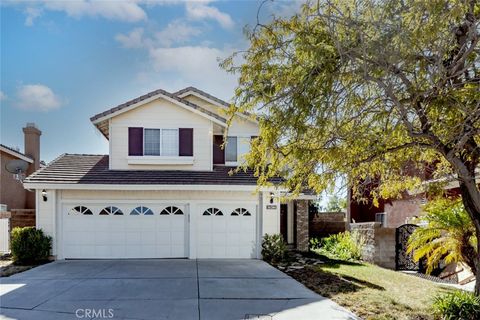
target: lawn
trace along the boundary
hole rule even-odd
[[[365,263],[354,263],[334,261],[329,261],[322,265],[289,272],[289,274],[313,290],[322,295],[330,298],[339,304],[347,308],[364,319],[433,319],[430,308],[432,300],[435,295],[453,290],[427,280]]]

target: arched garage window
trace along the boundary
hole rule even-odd
[[[153,215],[153,211],[147,207],[142,206],[138,206],[140,207],[137,207],[131,211],[130,215]]]
[[[108,206],[110,207],[105,207],[105,208],[101,210],[99,214],[102,215],[123,215],[123,213],[118,207],[112,206]]]
[[[78,214],[87,215],[93,215],[92,211],[86,207],[84,206],[76,206],[69,211],[69,215],[80,215]]]
[[[234,210],[231,214],[233,216],[251,216],[250,212],[247,209],[243,208],[238,208]]]
[[[177,207],[173,206],[168,206],[170,207],[167,207],[161,211],[160,215],[182,215],[184,214],[182,210]]]
[[[212,215],[217,216],[223,216],[223,215],[222,211],[217,208],[208,208],[208,209],[204,211],[203,215],[208,216]]]

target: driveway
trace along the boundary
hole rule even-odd
[[[1,278],[0,295],[0,312],[5,319],[171,319],[179,320],[190,319],[226,320],[255,319],[356,319],[355,316],[333,302],[314,293],[298,282],[262,261],[256,260],[79,260],[54,262],[7,278]]]

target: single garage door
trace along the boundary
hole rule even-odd
[[[144,203],[135,205],[119,204],[112,201],[111,203],[97,204],[85,204],[63,205],[63,258],[163,258],[186,257],[186,206],[177,204],[162,204]]]
[[[198,206],[197,217],[197,258],[256,258],[256,206],[253,204],[249,205],[241,204],[216,204],[211,204]]]

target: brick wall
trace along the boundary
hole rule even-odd
[[[314,214],[310,217],[309,226],[309,238],[319,238],[326,237],[332,234],[335,234],[346,231],[345,213],[339,212],[322,212]]]
[[[378,222],[369,222],[365,223],[358,223],[350,224],[350,231],[355,231],[360,233],[365,242],[362,260],[376,264],[383,267],[391,269],[395,269],[395,248],[396,244],[395,235],[395,228],[382,228]]]
[[[10,225],[12,229],[16,227],[24,227],[31,226],[35,227],[35,210],[33,209],[14,209],[10,210],[11,217],[10,221]]]
[[[384,209],[387,216],[387,228],[396,228],[408,222],[411,218],[420,216],[422,214],[421,209],[421,197],[414,197],[416,198],[405,199],[401,199],[393,200],[385,205]]]
[[[308,251],[309,247],[309,205],[308,200],[297,200],[296,223],[296,238],[297,250],[302,251]]]

